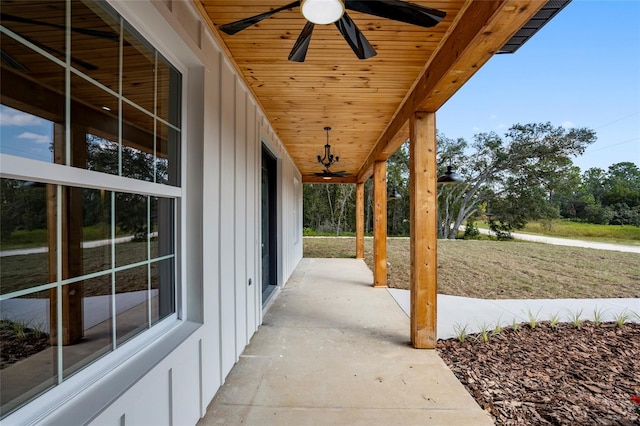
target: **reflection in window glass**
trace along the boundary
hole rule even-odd
[[[65,32],[66,16],[66,6],[64,2],[45,0],[31,0],[27,1],[7,1],[2,3],[2,15],[1,24],[21,37],[59,59],[64,61],[66,54]],[[39,13],[34,16],[33,10],[46,11],[46,13]],[[3,44],[3,58],[5,53]]]
[[[158,121],[157,126],[156,151],[156,182],[176,186],[180,186],[180,132]]]
[[[123,103],[123,145],[121,153],[122,159],[122,176],[147,181],[154,182],[154,121],[153,117],[127,103]]]
[[[152,263],[151,266],[151,325],[165,318],[169,315],[175,312],[174,277],[174,258]]]
[[[151,221],[152,237],[150,241],[151,247],[151,259],[171,255],[175,253],[175,240],[174,236],[175,228],[174,224],[175,222],[174,213],[175,203],[173,199],[150,197],[150,217]]]
[[[122,193],[117,193],[115,196],[116,201],[115,208],[115,217],[117,230],[123,235],[116,240],[115,250],[116,266],[122,266],[142,261],[147,260],[148,256],[148,240],[147,203],[148,197],[136,194]]]
[[[90,68],[74,66],[78,69],[107,87],[116,92],[118,91],[119,53],[120,42],[119,44],[120,24],[117,15],[112,11],[102,7],[94,1],[71,1],[71,26],[79,30],[71,31],[71,55],[78,60],[95,66]],[[110,58],[106,62],[104,58]]]
[[[121,344],[149,327],[148,312],[149,305],[148,300],[149,293],[148,266],[144,265],[119,271],[115,275],[116,333],[117,345]]]
[[[46,199],[47,195],[47,185],[31,182],[1,178],[0,183],[0,250],[2,254],[0,258],[0,294],[6,294],[49,283],[55,280],[55,262],[49,263],[49,240],[55,241],[55,231],[49,233],[47,220],[48,216],[55,215],[55,210],[48,208]]]
[[[113,317],[112,312],[112,290],[111,281],[112,273],[90,279],[82,281],[83,294],[82,301],[83,314],[82,323],[83,338],[75,344],[63,346],[63,365],[65,378],[107,353],[113,349],[112,334]]]
[[[122,95],[129,100],[143,108],[153,115],[155,112],[154,104],[155,90],[155,50],[134,30],[126,24],[124,33],[122,83]]]
[[[85,275],[110,269],[111,265],[111,192],[103,190],[83,189],[82,194],[83,207],[82,211],[83,235],[82,247],[83,269]]]
[[[181,74],[160,55],[158,55],[157,68],[157,113],[158,117],[175,126],[180,128],[181,122],[180,98],[181,94]]]
[[[65,89],[65,72],[63,68],[47,58],[37,54],[23,44],[2,33],[0,43],[2,47],[3,59],[0,71],[1,114],[0,127],[1,138],[0,152],[40,161],[64,163],[65,133],[64,129],[65,117],[65,98],[63,94]],[[3,15],[5,11],[3,3]]]
[[[4,105],[0,105],[0,152],[6,154],[47,162],[53,162],[53,123],[25,112],[20,111]]]
[[[71,136],[71,166],[112,174],[119,174],[119,146],[118,142],[119,126],[118,116],[119,114],[118,99],[102,89],[79,76],[72,74],[71,79],[71,93],[74,100],[71,106],[72,131]]]
[[[0,321],[0,331],[2,338],[2,344],[0,348],[0,415],[3,416],[19,407],[38,395],[57,384],[57,351],[50,341],[49,309],[51,301],[49,291],[42,291],[28,296],[8,299],[0,302],[2,317]]]
[[[105,139],[92,134],[86,134],[87,152],[87,169],[100,172],[117,175],[119,174],[119,144],[111,140]]]

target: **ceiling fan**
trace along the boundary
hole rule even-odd
[[[2,12],[0,15],[0,23],[8,29],[10,29],[6,24],[9,22],[13,22],[48,28],[52,28],[63,31],[65,31],[67,26],[54,23],[47,22],[9,14]],[[110,40],[116,42],[119,40],[119,35],[115,32],[73,27],[69,27],[70,31],[76,33]],[[29,72],[29,68],[24,65],[4,49],[0,49],[1,58],[4,63],[13,68],[23,72]],[[37,47],[59,57],[64,57],[65,53],[20,33],[16,32],[16,34]],[[98,70],[97,66],[70,55],[71,62],[87,70],[92,71]]]
[[[347,173],[345,172],[347,171],[341,171],[333,172],[328,169],[324,169],[322,172],[314,173],[314,175],[322,178],[323,179],[328,180],[334,177],[344,177],[351,176],[351,174]]]
[[[219,26],[220,30],[229,35],[233,35],[274,15],[279,12],[300,6],[302,15],[307,19],[307,23],[302,30],[289,55],[288,60],[296,62],[304,62],[315,24],[327,24],[334,23],[351,48],[359,59],[367,59],[377,54],[364,35],[345,11],[347,9],[367,14],[428,28],[437,25],[447,14],[443,11],[400,0],[299,0],[264,13]]]

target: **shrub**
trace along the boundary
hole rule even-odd
[[[478,239],[480,236],[480,232],[478,228],[473,221],[469,220],[466,225],[463,238],[466,240],[467,239]]]

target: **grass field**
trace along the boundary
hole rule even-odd
[[[438,240],[438,292],[442,294],[492,299],[557,298],[589,298],[640,297],[640,254],[549,245],[540,243],[511,241]],[[388,238],[389,287],[409,289],[409,238]],[[355,257],[355,238],[304,237],[304,257]],[[365,238],[365,260],[371,270],[373,266],[372,253],[373,239]]]
[[[580,239],[582,240],[613,243],[633,245],[640,245],[640,227],[629,225],[602,225],[569,221],[565,220],[555,220],[548,224],[537,222],[528,222],[524,229],[513,231],[516,232],[529,233],[562,238]],[[476,222],[477,227],[488,229],[488,225],[483,222]]]

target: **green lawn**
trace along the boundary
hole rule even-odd
[[[575,239],[600,242],[604,242],[631,245],[640,245],[640,227],[628,225],[602,225],[585,223],[562,220],[555,220],[549,224],[538,222],[531,222],[526,225],[524,229],[513,231],[516,232],[529,233],[554,237]],[[489,229],[488,224],[484,222],[476,222],[476,225],[480,228]]]
[[[640,254],[550,245],[539,243],[515,241],[467,240],[438,240],[438,283],[439,293],[453,295],[491,299],[558,298],[591,298],[640,297]],[[389,238],[388,243],[389,287],[409,289],[409,238]],[[306,238],[304,240],[304,257],[355,257],[355,238]],[[372,239],[368,237],[365,241],[365,260],[371,270],[373,268]]]

